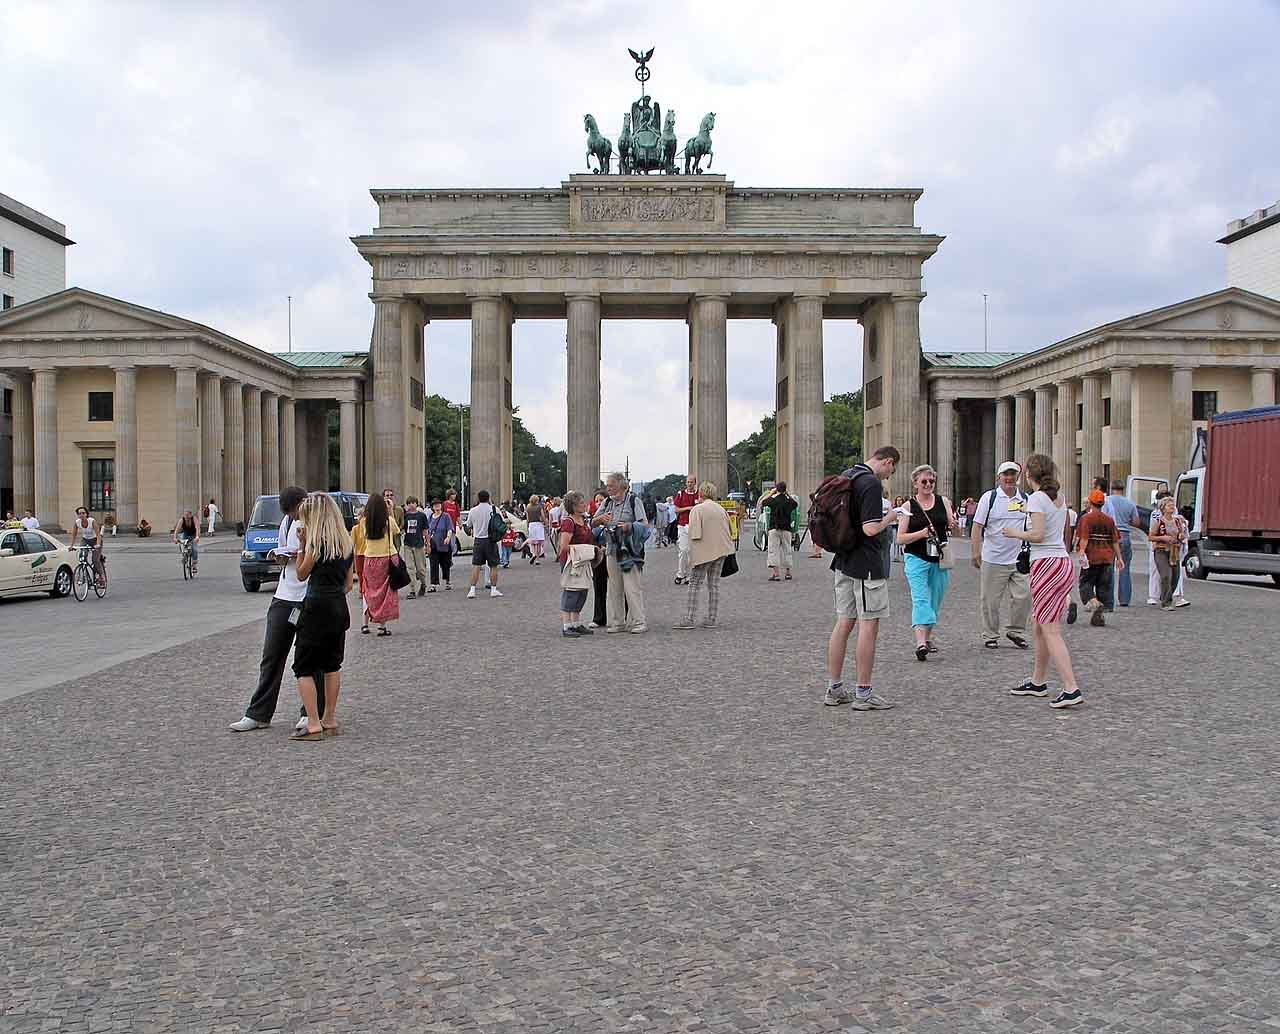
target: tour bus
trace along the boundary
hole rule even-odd
[[[278,580],[281,566],[268,559],[269,552],[277,547],[279,526],[284,517],[277,494],[259,496],[255,501],[246,527],[240,562],[240,569],[244,590],[256,593],[263,582]],[[329,493],[337,503],[348,529],[353,527],[360,512],[368,501],[367,493],[337,491]]]

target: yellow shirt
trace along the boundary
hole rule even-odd
[[[353,530],[354,555],[369,557],[389,557],[397,554],[392,538],[400,533],[400,529],[393,518],[389,518],[387,534],[382,538],[370,541],[367,537],[365,521],[362,517]]]

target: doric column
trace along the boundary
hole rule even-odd
[[[59,511],[57,403],[57,370],[51,367],[33,369],[34,489],[36,516],[43,528],[60,528]]]
[[[996,465],[1014,459],[1012,431],[1012,417],[1010,401],[1007,397],[996,398],[995,410],[994,448],[995,452]],[[1015,461],[1021,463],[1026,456],[1019,456]]]
[[[404,472],[405,430],[406,367],[403,343],[403,310],[410,308],[402,297],[373,294],[374,305],[374,328],[372,345],[373,373],[373,421],[374,443],[370,490],[378,492],[389,486],[399,491]]]
[[[901,460],[890,483],[893,494],[909,494],[911,490],[909,473],[911,468],[919,463],[927,450],[924,434],[925,414],[921,392],[921,355],[919,309],[924,293],[893,295],[893,327],[889,387],[889,440],[900,452]]]
[[[500,321],[502,316],[502,305],[500,295],[471,297],[471,329],[472,333],[471,386],[470,498],[474,500],[478,491],[487,490],[493,495],[499,492],[502,470],[501,456],[502,428],[503,363]]]
[[[791,419],[791,434],[790,438],[792,483],[787,484],[789,492],[801,501],[801,507],[807,510],[809,494],[816,490],[825,475],[825,438],[823,332],[824,296],[795,296],[788,326],[789,346],[792,350]]]
[[[955,448],[955,405],[952,399],[939,399],[934,402],[934,420],[935,440],[933,453],[938,482],[936,491],[949,497],[954,497],[955,466],[954,462]]]
[[[245,408],[243,385],[240,381],[227,378],[222,380],[223,437],[222,485],[220,501],[228,523],[233,524],[247,520],[248,514],[245,508],[246,480],[244,463],[245,453],[245,430],[244,426]]]
[[[694,469],[700,482],[706,480],[714,482],[722,496],[728,492],[727,441],[727,295],[698,295],[690,305],[690,324],[693,329],[692,367],[690,371],[694,393],[694,414],[691,448]]]
[[[1076,460],[1077,420],[1077,381],[1067,379],[1057,383],[1057,395],[1059,418],[1059,432],[1055,440],[1054,462],[1057,467],[1060,483],[1068,493],[1075,493],[1080,483],[1079,467]]]
[[[499,310],[499,364],[502,391],[500,397],[499,478],[494,499],[504,501],[513,499],[513,447],[514,443],[512,383],[513,373],[512,337],[514,321],[514,311],[509,301],[504,299]]]
[[[1276,371],[1268,368],[1261,368],[1252,370],[1251,380],[1252,384],[1252,407],[1257,408],[1272,406],[1276,404]]]
[[[295,400],[289,397],[281,397],[279,410],[280,476],[282,487],[297,484]]]
[[[1032,410],[1032,394],[1028,391],[1017,392],[1014,399],[1015,419],[1014,449],[1016,461],[1022,464],[1033,450],[1034,444]]]
[[[1169,484],[1173,486],[1173,478],[1183,470],[1190,456],[1193,433],[1193,389],[1192,385],[1193,369],[1189,367],[1174,367],[1171,378]]]
[[[310,491],[327,491],[331,489],[329,473],[329,437],[328,432],[329,408],[327,400],[313,400],[308,406],[307,446],[310,462],[306,476],[306,488]],[[366,490],[378,490],[372,485],[367,484],[362,487]]]
[[[197,423],[198,371],[194,366],[180,366],[175,368],[175,458],[176,462],[175,497],[176,514],[163,516],[165,520],[173,520],[189,507],[199,517],[201,488],[199,463],[200,445]]]
[[[13,460],[14,510],[20,518],[28,508],[35,512],[34,465],[34,423],[32,381],[29,374],[21,373],[11,375],[14,382],[12,423],[13,437]]]
[[[312,478],[310,477],[311,451],[308,447],[308,402],[300,401],[294,404],[294,434],[295,468],[293,484],[310,489]]]
[[[357,407],[354,401],[342,400],[339,405],[340,413],[339,457],[340,465],[340,484],[343,490],[350,491],[360,490],[357,466]]]
[[[1093,479],[1103,474],[1102,449],[1103,410],[1102,399],[1102,378],[1100,374],[1086,374],[1081,379],[1081,401],[1083,406],[1081,464],[1079,481],[1068,487],[1069,499],[1074,505],[1083,503],[1085,489],[1092,484]]]
[[[247,519],[252,513],[253,504],[258,495],[263,494],[262,437],[262,391],[258,387],[246,385],[244,391],[244,511]]]
[[[225,498],[222,494],[222,452],[224,443],[223,408],[221,389],[221,378],[217,375],[208,375],[201,378],[201,422],[200,427],[201,449],[201,497],[199,501],[202,507],[211,498],[216,499],[220,509],[225,506]],[[196,515],[201,515],[197,508]]]
[[[1132,398],[1133,370],[1130,366],[1118,364],[1112,367],[1110,384],[1111,414],[1109,441],[1109,462],[1111,479],[1125,481],[1132,472]]]
[[[136,526],[140,516],[139,507],[137,399],[137,372],[134,366],[115,367],[113,414],[115,444],[113,488],[116,520],[119,527],[126,529]]]
[[[994,482],[996,468],[1003,459],[996,447],[996,406],[992,404],[983,406],[981,418],[981,453],[978,465],[977,480],[979,487]]]
[[[567,401],[568,431],[567,488],[589,494],[593,492],[599,483],[601,471],[601,435],[600,418],[601,396],[600,369],[600,298],[595,295],[569,295],[567,299],[567,368],[568,378]]]
[[[1034,451],[1051,456],[1053,445],[1053,417],[1054,395],[1052,385],[1043,385],[1034,389]]]
[[[279,444],[279,396],[274,393],[264,391],[262,397],[262,459],[264,494],[273,494],[281,491]]]

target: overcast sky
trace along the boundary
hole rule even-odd
[[[651,93],[679,111],[682,140],[705,110],[717,111],[715,168],[743,186],[920,186],[919,226],[948,238],[926,268],[921,332],[926,350],[982,349],[982,292],[990,294],[990,350],[1030,350],[1100,323],[1222,287],[1226,222],[1280,199],[1280,6],[1259,1],[1035,4],[708,2],[381,3],[365,9],[348,3],[53,3],[6,0],[0,13],[0,190],[68,224],[69,283],[191,318],[273,351],[286,347],[286,296],[292,294],[295,349],[367,349],[370,334],[369,269],[348,240],[376,223],[370,187],[551,186],[583,167],[582,112],[595,112],[609,135],[635,91],[626,47],[656,46]],[[603,463],[651,476],[684,469],[686,332],[682,323],[605,323]],[[564,323],[526,322],[516,326],[514,399],[536,435],[559,448],[566,444]],[[744,320],[729,324],[729,440],[748,434],[773,406],[772,328]],[[428,391],[468,399],[469,325],[436,322],[428,330]],[[861,385],[861,337],[856,323],[826,323],[827,395]]]

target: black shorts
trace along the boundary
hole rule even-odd
[[[491,537],[474,538],[472,553],[472,566],[479,567],[486,565],[493,567],[498,566],[499,562],[498,542]]]

